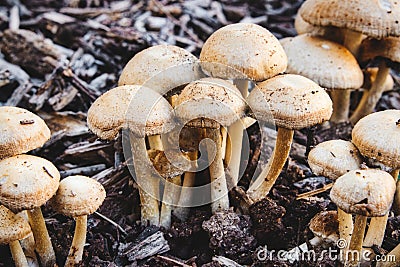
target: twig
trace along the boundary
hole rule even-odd
[[[326,191],[332,188],[333,184],[334,183],[329,183],[331,184],[324,185],[323,187],[307,192],[300,194],[297,195],[296,200],[304,199]]]
[[[163,260],[167,261],[169,263],[173,264],[174,266],[191,267],[193,266],[189,265],[188,265],[184,263],[179,261],[165,256],[159,255],[156,256],[156,257]]]
[[[93,213],[97,215],[111,224],[121,231],[124,235],[127,235],[128,234],[122,227],[112,220],[107,217],[96,211],[96,212]]]

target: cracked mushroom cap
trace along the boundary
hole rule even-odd
[[[319,37],[304,34],[293,37],[285,38],[281,40],[282,45],[288,57],[288,62],[287,73],[297,74],[302,75],[314,81],[323,87],[331,89],[356,89],[360,88],[363,82],[363,74],[355,57],[343,46],[339,44]]]
[[[87,119],[88,126],[99,138],[111,140],[117,137],[120,130],[128,128],[132,130],[135,135],[142,137],[146,135],[153,135],[167,132],[173,128],[173,112],[172,108],[166,99],[156,92],[150,89],[137,85],[127,85],[114,88],[105,93],[94,102],[89,109]]]
[[[370,217],[375,217],[384,216],[390,209],[396,189],[396,185],[394,179],[389,173],[375,169],[368,169],[366,170],[353,170],[343,175],[336,180],[331,190],[330,195],[331,199],[336,205],[347,213],[357,214]]]
[[[314,147],[310,152],[308,156],[308,162],[313,172],[317,175],[321,175],[329,178],[335,180],[339,177],[351,170],[355,170],[359,169],[363,161],[361,156],[356,146],[354,146],[351,142],[343,140],[330,140],[321,143]]]
[[[36,207],[39,207],[46,203],[56,192],[59,185],[60,177],[59,171],[57,169],[50,161],[39,157],[28,155],[19,155],[7,158],[0,161],[0,203],[2,204],[12,211],[17,213],[23,210],[30,210]]]
[[[376,57],[382,57],[390,60],[394,62],[400,62],[400,37],[389,37],[381,39],[375,39],[367,38],[361,43],[359,57],[361,62],[365,62],[372,59]]]
[[[49,139],[51,135],[50,130],[45,123],[40,117],[25,109],[16,107],[4,106],[0,108],[0,159],[28,152],[29,151],[43,146],[45,142]]]
[[[220,78],[231,79],[249,79],[257,81],[263,81],[285,71],[287,63],[287,58],[285,53],[276,37],[266,29],[261,26],[250,23],[237,23],[225,26],[217,30],[207,39],[202,48],[200,56],[201,63],[203,70],[211,76]]]
[[[198,60],[194,55],[182,48],[172,45],[156,45],[143,50],[135,55],[125,66],[120,76],[118,83],[119,86],[126,85],[144,85],[149,88],[151,88],[158,93],[163,94],[176,87],[183,85],[200,78],[203,76],[200,69]]]
[[[62,180],[55,196],[51,200],[51,204],[54,209],[61,214],[71,217],[75,217],[92,214],[100,207],[106,197],[106,193],[104,187],[100,183],[93,179],[85,176],[76,175],[67,177]]]
[[[303,3],[298,12],[306,22],[319,26],[335,26],[341,28],[346,28],[378,39],[389,36],[400,36],[400,25],[399,21],[400,15],[400,2],[393,0],[373,0],[369,1],[359,0],[308,0]]]
[[[328,94],[317,84],[309,79],[299,75],[289,74],[284,74],[272,78],[258,84],[248,96],[247,101],[250,107],[258,120],[270,123],[274,123],[279,127],[283,127],[289,129],[300,129],[316,125],[328,120],[331,116],[332,112],[332,102]]]
[[[363,156],[379,161],[387,166],[398,170],[400,167],[400,110],[386,110],[384,111],[376,112],[366,116],[357,122],[352,131],[352,141]]]
[[[214,122],[224,126],[228,126],[244,116],[246,107],[245,102],[237,88],[230,82],[216,78],[203,78],[187,85],[182,91],[176,100],[175,113],[180,120],[184,123],[196,121],[197,123],[200,119],[204,124],[199,122],[198,126],[213,127],[213,125],[208,125],[208,123]]]
[[[333,241],[334,242],[338,240],[339,238],[339,226],[338,215],[336,210],[332,210],[330,211],[322,211],[315,215],[311,220],[309,225],[309,229],[313,232],[314,235],[319,237],[325,240]]]
[[[29,224],[25,219],[20,216],[15,214],[4,206],[0,204],[0,244],[7,244],[11,242],[16,240],[20,240],[26,238],[31,232],[31,228]]]

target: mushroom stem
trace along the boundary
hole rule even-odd
[[[251,198],[256,202],[266,197],[273,186],[283,168],[284,165],[289,155],[291,144],[293,139],[294,131],[292,130],[281,127],[279,127],[277,133],[277,137],[275,146],[272,158],[272,163],[267,165],[267,166],[260,174],[249,189],[248,192]]]
[[[396,191],[394,200],[393,204],[393,208],[395,215],[400,215],[400,179],[399,179],[395,177],[399,177],[399,169],[398,169],[394,171],[393,172],[392,174],[395,179],[397,179]]]
[[[345,256],[346,262],[346,266],[355,266],[361,259],[362,247],[364,236],[367,221],[367,217],[362,215],[357,214],[355,220],[354,229],[352,234],[348,252]],[[354,251],[358,251],[358,253],[354,253]]]
[[[165,227],[163,228],[169,229],[171,225],[171,219],[172,207],[176,205],[177,205],[178,199],[177,201],[177,196],[179,196],[179,187],[181,183],[181,178],[180,176],[176,176],[171,178],[167,178],[165,182],[163,198],[161,209],[160,217],[160,221],[159,225]]]
[[[205,137],[210,139],[213,141],[211,145],[208,141],[207,147],[208,155],[210,164],[209,169],[211,180],[211,208],[213,213],[214,213],[220,210],[229,210],[229,202],[228,191],[221,150],[222,143],[221,136],[219,128],[205,128]],[[210,153],[215,148],[215,156],[213,159],[212,157],[214,153]]]
[[[358,122],[363,117],[372,113],[375,107],[382,95],[384,90],[384,85],[390,69],[386,64],[385,60],[381,59],[379,63],[379,69],[375,81],[373,82],[369,91],[363,95],[356,109],[350,118],[351,123],[354,124]]]
[[[82,261],[82,257],[85,243],[86,242],[87,220],[87,215],[83,215],[81,216],[77,216],[75,219],[76,222],[74,235],[72,243],[66,261],[65,265],[66,267],[71,266],[76,266]]]
[[[151,224],[158,225],[159,221],[159,214],[158,201],[154,196],[158,195],[158,181],[151,173],[152,167],[150,162],[147,156],[145,138],[135,137],[132,136],[131,139],[132,150],[133,156],[134,166],[136,177],[136,181],[139,187],[138,189],[139,191],[141,206],[141,220],[143,224],[148,222]]]
[[[9,245],[13,260],[14,260],[15,267],[29,267],[27,260],[24,254],[21,246],[18,240],[16,240],[11,242],[10,241]]]
[[[333,104],[333,112],[330,120],[335,123],[338,123],[348,121],[350,102],[350,97],[351,93],[350,90],[332,90],[331,92],[331,96]]]
[[[226,151],[228,146],[229,146],[229,149],[231,149],[231,145],[227,143],[231,141],[228,140],[228,133],[226,128],[225,127],[221,127],[222,145],[221,149],[221,153],[223,156],[224,162],[226,167],[227,164],[230,160],[230,158],[228,159],[229,161],[226,161],[226,158],[228,154]],[[229,155],[231,154],[230,152]]]
[[[47,267],[53,267],[56,261],[55,253],[50,239],[40,207],[38,207],[28,211],[28,216],[32,231],[34,236],[35,244],[35,249],[39,256],[40,260],[42,266]]]
[[[352,215],[343,211],[343,210],[339,208],[337,209],[338,213],[339,231],[339,237],[347,242],[345,243],[349,245],[353,230],[353,224]],[[347,247],[343,249],[344,253],[347,253],[348,249],[348,245]]]
[[[343,45],[353,54],[356,59],[358,55],[359,48],[363,39],[363,34],[359,32],[353,31],[349,29],[348,28],[345,32],[344,43]]]
[[[35,242],[34,238],[33,233],[30,233],[27,237],[19,241],[22,248],[26,258],[29,266],[39,266],[38,260],[35,251]],[[29,219],[27,211],[26,210],[19,213],[26,221],[29,221]]]
[[[158,150],[162,151],[163,150],[163,146],[162,144],[160,135],[151,135],[153,136],[148,136],[149,147],[152,149]]]
[[[394,249],[387,254],[386,255],[385,259],[386,257],[387,261],[381,261],[377,262],[376,267],[394,267],[399,266],[400,253],[400,244],[398,244]]]

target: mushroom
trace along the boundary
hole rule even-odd
[[[36,244],[35,248],[39,256],[42,265],[48,267],[53,267],[56,261],[55,255],[40,207],[46,203],[56,192],[59,184],[60,174],[54,165],[49,161],[39,157],[28,155],[18,155],[12,157],[6,158],[0,161],[0,203],[15,213],[17,213],[23,210],[28,210],[29,223],[30,223]]]
[[[400,110],[385,110],[368,115],[357,122],[352,131],[352,141],[359,150],[362,155],[366,157],[371,158],[380,162],[393,169],[392,175],[395,181],[397,181],[400,167],[400,144],[398,141],[400,138]],[[388,216],[388,213],[385,216],[371,219],[370,225],[364,243],[364,247],[372,247],[372,245],[381,245],[383,240]]]
[[[41,118],[29,111],[22,108],[6,106],[2,106],[0,109],[0,159],[28,152],[29,151],[41,147],[50,137],[50,130]]]
[[[0,205],[0,244],[9,244],[10,250],[16,267],[29,267],[28,263],[21,246],[19,240],[26,238],[31,232],[31,229],[27,221],[18,215],[14,214],[14,213],[2,205]]]
[[[368,91],[371,87],[374,82],[375,82],[379,69],[378,67],[369,67],[364,70],[363,69],[364,77],[364,81],[362,86],[360,87],[364,89],[364,93],[368,94]],[[383,91],[385,92],[393,90],[394,85],[394,81],[392,76],[388,73],[385,79],[385,81],[383,87]]]
[[[248,96],[248,80],[257,81],[263,81],[285,71],[287,63],[287,58],[277,38],[270,32],[261,26],[250,23],[237,23],[222,27],[209,36],[202,48],[200,56],[201,65],[204,72],[213,77],[225,79],[232,79],[244,98]],[[242,121],[238,120],[228,128],[228,133],[229,137],[225,154],[225,161],[232,177],[232,184],[236,185],[239,179],[241,152],[244,126]]]
[[[98,98],[88,110],[88,126],[95,134],[104,139],[112,139],[116,137],[121,129],[129,129],[132,133],[130,140],[132,147],[134,166],[136,177],[136,181],[139,186],[139,191],[141,202],[141,218],[143,223],[148,221],[152,224],[158,225],[159,221],[159,215],[158,202],[156,198],[158,195],[158,180],[151,174],[152,170],[151,163],[148,157],[145,136],[149,136],[167,132],[174,127],[172,108],[166,100],[159,94],[149,88],[144,88],[138,85],[127,85],[117,87],[107,92]]]
[[[383,171],[375,169],[368,169],[366,170],[353,170],[339,177],[335,182],[331,190],[330,195],[331,199],[339,208],[348,213],[356,214],[354,227],[349,246],[349,251],[359,251],[356,255],[360,256],[362,248],[366,224],[367,222],[367,217],[380,217],[385,215],[389,210],[391,206],[396,187],[395,183],[391,175]],[[356,259],[349,259],[347,254],[346,256],[347,264],[355,264],[360,261],[360,258]],[[352,257],[356,254],[351,253]]]
[[[275,123],[278,127],[276,143],[272,158],[247,191],[250,197],[255,201],[259,201],[267,195],[278,177],[288,157],[295,129],[300,129],[319,124],[329,119],[332,113],[332,103],[327,93],[317,84],[309,79],[299,75],[289,74],[283,74],[257,84],[257,85],[250,94],[247,100],[250,107],[258,120],[270,123]]]
[[[222,146],[220,128],[222,126],[227,127],[243,117],[245,113],[245,102],[237,88],[231,82],[216,78],[204,78],[188,84],[182,91],[178,97],[175,108],[175,114],[182,123],[192,127],[204,129],[204,138],[212,139],[213,145],[208,142],[207,149],[210,164],[209,168],[211,180],[211,205],[213,213],[220,209],[225,210],[229,209],[229,204],[228,191],[222,158],[221,148]]]
[[[367,94],[364,94],[350,119],[353,124],[354,124],[363,117],[373,112],[377,103],[385,90],[385,85],[390,69],[386,62],[386,60],[394,62],[400,62],[400,37],[388,37],[380,40],[372,39],[366,39],[361,43],[360,59],[361,63],[376,58],[378,59],[378,72]]]
[[[321,86],[331,90],[331,96],[333,103],[333,112],[331,120],[336,123],[348,120],[350,103],[350,90],[360,88],[363,82],[363,74],[354,56],[343,46],[334,42],[326,40],[320,37],[312,36],[306,34],[293,37],[285,38],[281,40],[282,45],[288,57],[288,62],[287,73],[297,74],[302,75],[314,81]]]
[[[51,205],[57,212],[66,216],[73,217],[76,221],[74,237],[66,261],[65,266],[76,266],[81,263],[85,242],[86,242],[87,220],[87,216],[96,211],[101,205],[106,197],[106,193],[104,187],[100,183],[93,179],[85,176],[75,175],[77,176],[70,176],[63,179],[60,184],[56,194],[51,200]]]

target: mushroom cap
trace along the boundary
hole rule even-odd
[[[322,211],[316,214],[311,220],[309,225],[309,229],[313,232],[314,235],[319,237],[323,239],[329,239],[333,241],[335,241],[339,239],[339,226],[338,215],[336,210],[332,210],[330,211]]]
[[[203,70],[211,76],[227,79],[249,79],[257,81],[263,81],[285,71],[287,63],[287,58],[283,49],[276,37],[266,29],[261,26],[250,23],[238,23],[225,26],[217,30],[207,39],[202,48],[200,56],[201,63]]]
[[[279,127],[283,127],[289,129],[300,129],[312,126],[327,121],[331,117],[332,111],[332,102],[329,96],[324,89],[310,79],[299,75],[291,74],[284,74],[272,78],[257,84],[257,85],[248,96],[247,101],[257,119],[269,123],[274,123]]]
[[[129,127],[135,135],[142,137],[146,135],[153,135],[167,132],[173,128],[173,112],[172,108],[166,99],[156,92],[148,88],[137,85],[127,85],[114,88],[108,91],[98,98],[91,106],[88,111],[87,123],[90,129],[98,136],[103,139],[113,139],[117,137],[120,129]]]
[[[379,56],[379,57],[383,57],[388,59],[394,62],[400,62],[400,37],[388,37],[381,39],[374,39],[368,38],[363,40],[360,47],[359,57],[361,62],[365,62]]]
[[[170,90],[176,87],[183,85],[200,78],[203,76],[199,65],[199,61],[194,55],[182,48],[172,45],[156,45],[143,50],[135,55],[125,66],[120,76],[118,83],[119,86],[126,85],[144,85],[163,95]]]
[[[379,68],[377,67],[369,67],[364,70],[364,81],[362,87],[363,88],[369,90],[376,79]],[[394,86],[394,82],[393,78],[390,73],[388,73],[383,86],[384,88],[384,92],[392,90]]]
[[[92,214],[94,212],[100,207],[106,196],[105,188],[96,180],[85,176],[77,175],[75,176],[68,176],[61,181],[56,194],[51,200],[51,205],[57,212],[66,216],[75,217]]]
[[[166,155],[164,151],[158,151],[149,157],[152,162],[154,167],[160,176],[164,178],[171,178],[182,175],[186,170],[190,168],[190,163],[188,157],[184,154],[180,152],[174,153],[169,153]]]
[[[317,175],[322,175],[331,179],[334,180],[351,170],[355,170],[360,169],[360,165],[363,163],[362,158],[356,146],[354,146],[351,142],[343,140],[330,140],[321,143],[314,147],[310,152],[308,156],[308,162],[313,172]]]
[[[0,204],[0,244],[7,244],[13,241],[23,239],[28,236],[31,232],[31,228],[29,224],[25,219],[20,216],[15,214],[4,206]]]
[[[346,28],[378,39],[387,36],[400,36],[400,26],[399,22],[400,12],[400,3],[395,0],[373,0],[369,1],[359,0],[308,0],[303,3],[298,12],[306,22],[319,26],[335,26],[341,28]]]
[[[0,109],[0,159],[24,153],[37,148],[42,147],[45,142],[49,139],[51,135],[50,130],[41,118],[28,110],[22,108],[6,106],[2,106]]]
[[[371,158],[380,162],[394,169],[399,169],[400,167],[400,110],[386,110],[384,111],[376,112],[366,116],[357,122],[352,131],[352,141],[363,156]]]
[[[330,195],[332,201],[340,208],[347,213],[351,213],[371,217],[384,216],[389,210],[391,206],[396,188],[395,182],[393,178],[389,173],[375,169],[368,169],[366,170],[353,170],[343,175],[336,180],[331,190]]]
[[[30,210],[36,207],[39,207],[46,203],[56,192],[59,185],[60,175],[56,167],[49,161],[39,157],[28,155],[19,155],[7,158],[0,161],[0,203],[2,204],[12,211],[17,213],[23,210]]]
[[[230,82],[216,78],[203,78],[187,85],[182,91],[176,100],[175,113],[178,118],[184,123],[196,121],[200,121],[205,122],[202,126],[201,122],[198,126],[210,127],[214,127],[212,121],[216,122],[221,125],[228,126],[244,116],[246,105],[238,89]]]
[[[294,25],[295,28],[299,36],[300,35],[308,33],[313,36],[320,36],[328,40],[333,41],[337,43],[342,43],[343,41],[343,34],[342,29],[336,27],[330,26],[329,27],[319,26],[313,25],[305,21],[304,20],[298,13],[295,18]]]
[[[288,57],[288,66],[286,72],[289,73],[302,75],[314,81],[323,87],[331,89],[356,89],[360,88],[363,82],[363,74],[357,61],[348,49],[337,43],[318,37],[306,34],[293,37],[281,39],[282,45]]]

